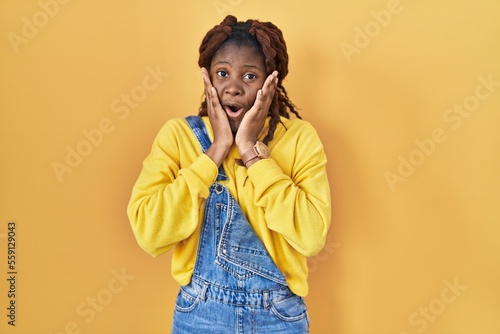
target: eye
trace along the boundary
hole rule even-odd
[[[244,78],[247,79],[252,80],[257,78],[257,76],[256,75],[251,73],[248,73],[244,75]]]
[[[228,75],[226,71],[220,70],[216,72],[217,75],[221,77],[227,77]]]

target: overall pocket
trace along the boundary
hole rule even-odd
[[[309,323],[308,318],[307,308],[302,297],[295,295],[285,299],[277,301],[271,301],[271,313],[273,314],[281,320],[287,322],[299,321],[305,318]]]
[[[177,296],[175,305],[175,309],[180,312],[187,313],[193,311],[199,303],[198,291],[191,286],[187,285],[181,287]]]

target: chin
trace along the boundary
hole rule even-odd
[[[240,123],[234,124],[235,123],[230,123],[230,127],[233,134],[234,135],[236,134],[239,128]]]

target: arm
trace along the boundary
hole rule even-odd
[[[264,209],[265,220],[268,228],[282,235],[291,246],[305,256],[312,256],[318,253],[324,245],[330,224],[331,213],[330,192],[326,170],[326,157],[321,143],[315,131],[309,123],[301,122],[302,124],[298,129],[291,127],[273,149],[272,158],[258,161],[248,169],[248,175],[254,187],[254,203]],[[280,161],[292,161],[286,157],[294,154],[292,166],[280,165]]]
[[[179,138],[179,133],[184,133],[191,130],[181,128],[181,122],[177,120],[168,122],[160,131],[154,142],[150,155],[143,161],[143,168],[133,189],[127,212],[135,236],[139,245],[147,252],[153,256],[157,256],[165,252],[178,242],[190,236],[199,224],[202,204],[209,194],[209,188],[217,175],[217,167],[209,157],[194,150],[188,166],[181,168],[180,146],[191,145],[188,135]]]

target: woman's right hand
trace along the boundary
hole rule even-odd
[[[203,67],[201,71],[204,84],[204,89],[207,102],[207,111],[214,135],[213,143],[205,153],[207,155],[219,166],[220,166],[227,155],[233,143],[234,139],[226,113],[220,103],[216,89],[211,82],[208,71]]]

